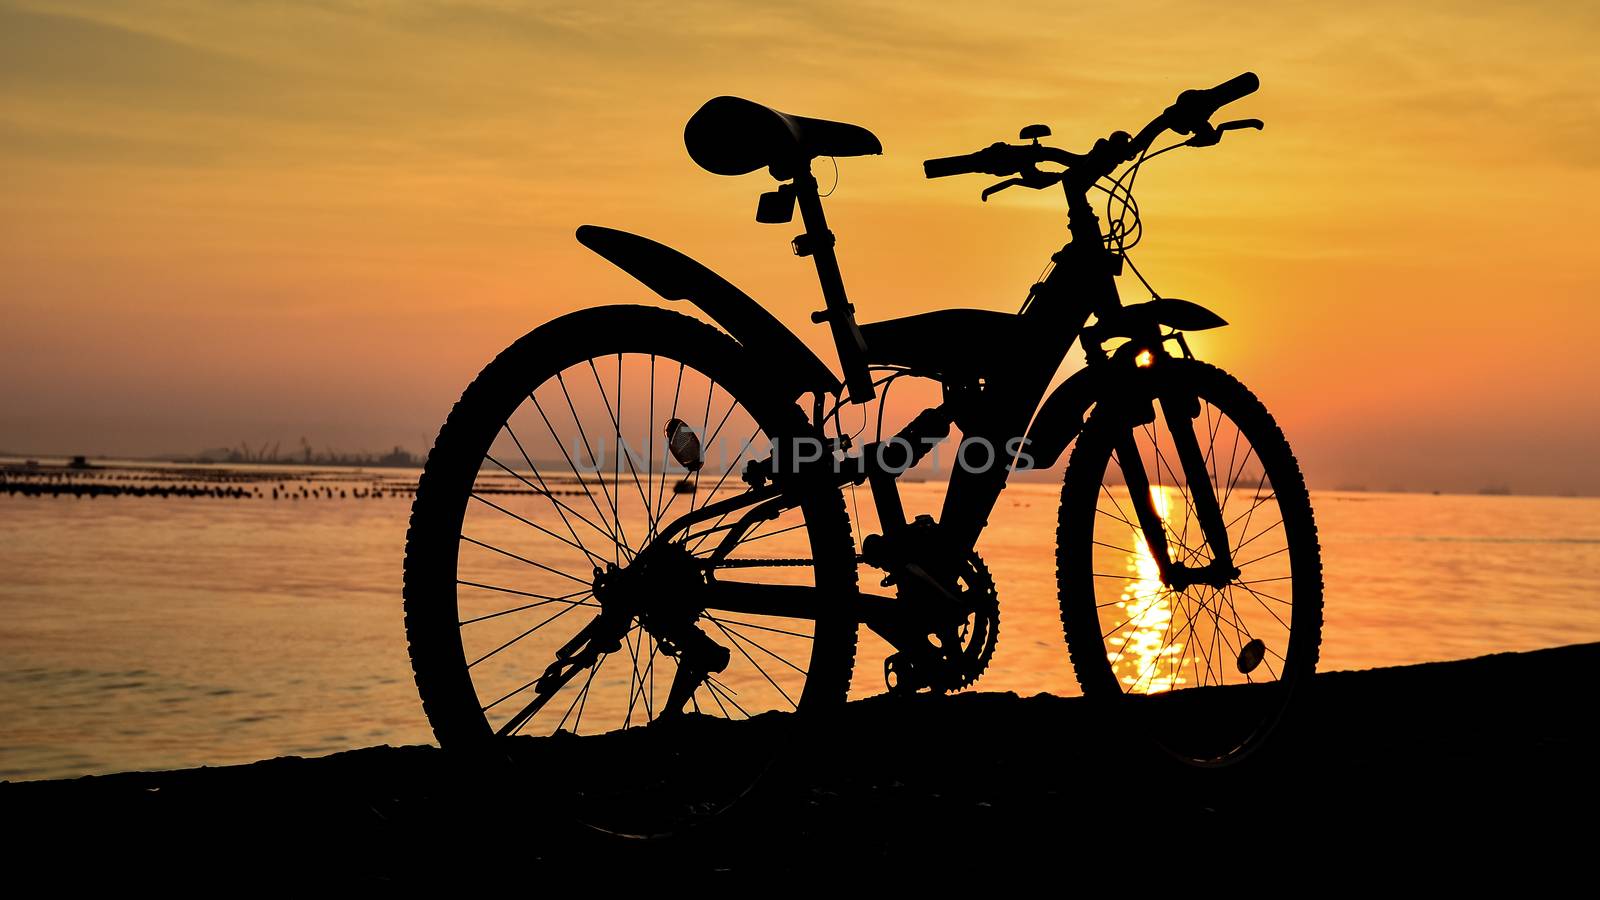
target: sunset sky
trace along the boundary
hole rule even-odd
[[[654,296],[572,240],[586,221],[640,232],[685,250],[760,299],[832,362],[825,330],[805,318],[820,303],[810,266],[787,252],[794,228],[752,222],[765,174],[722,179],[695,168],[682,147],[683,122],[710,96],[734,93],[793,112],[863,124],[881,137],[886,156],[844,160],[828,208],[848,286],[863,321],[957,305],[1013,311],[1064,233],[1064,208],[1054,192],[976,202],[984,178],[923,180],[920,160],[974,150],[1036,121],[1051,125],[1058,145],[1080,150],[1108,131],[1138,128],[1182,91],[1255,70],[1263,89],[1223,115],[1263,117],[1267,130],[1230,135],[1219,148],[1163,156],[1138,181],[1147,234],[1133,259],[1161,292],[1206,303],[1234,324],[1193,339],[1196,351],[1249,383],[1279,417],[1313,486],[1600,493],[1600,364],[1594,356],[1600,300],[1600,6],[1591,2],[958,4],[912,2],[666,3],[372,2],[8,2],[0,5],[0,452],[144,455],[307,438],[317,447],[424,450],[465,383],[506,343],[561,311]]]

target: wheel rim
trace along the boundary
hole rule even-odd
[[[1155,559],[1140,528],[1116,449],[1103,445],[1092,527],[1092,623],[1104,660],[1098,667],[1102,687],[1130,698],[1138,723],[1167,751],[1191,763],[1231,763],[1254,751],[1277,724],[1296,681],[1310,663],[1304,644],[1313,626],[1305,609],[1320,602],[1320,578],[1303,483],[1278,430],[1254,403],[1207,385],[1202,379],[1199,408],[1192,424],[1228,535],[1230,557],[1239,574],[1221,584],[1194,584],[1178,589],[1162,584]],[[1153,503],[1161,518],[1171,560],[1192,567],[1205,566],[1214,557],[1200,529],[1198,505],[1178,459],[1162,401],[1156,401],[1154,421],[1133,428]]]
[[[526,720],[507,728],[538,692],[535,685],[557,654],[603,606],[594,591],[596,573],[625,571],[671,518],[747,489],[739,474],[745,462],[766,455],[772,442],[756,416],[724,384],[687,362],[652,354],[621,352],[577,361],[541,380],[499,425],[465,497],[456,568],[456,602],[462,651],[478,703],[492,731],[512,734],[597,733],[651,723],[657,718],[678,666],[649,628],[633,616],[617,647],[575,676]],[[802,703],[815,637],[814,620],[705,612],[696,624],[730,653],[730,665],[694,690],[687,711],[740,720],[770,710],[794,710]],[[748,581],[815,585],[811,554],[803,513],[795,508],[756,526],[726,557]],[[665,447],[666,422],[684,421],[700,440],[704,465],[691,472]],[[737,514],[690,527],[678,544],[686,557],[705,561],[716,549],[723,533],[709,529],[736,519]],[[663,602],[684,586],[661,584]]]

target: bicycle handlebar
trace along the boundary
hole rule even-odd
[[[1040,162],[1055,162],[1069,167],[1093,159],[1098,162],[1112,146],[1120,157],[1119,164],[1144,151],[1161,132],[1169,129],[1180,134],[1194,134],[1198,137],[1210,129],[1209,120],[1221,107],[1255,92],[1259,87],[1259,78],[1253,73],[1247,72],[1211,88],[1182,91],[1172,105],[1131,139],[1118,132],[1109,146],[1103,139],[1085,156],[1036,144],[1011,145],[999,142],[974,153],[926,160],[923,165],[926,178],[932,179],[964,174],[984,173],[999,176],[1021,174]]]
[[[930,179],[963,174],[984,173],[994,175],[1014,175],[1040,162],[1054,162],[1068,167],[1086,160],[1087,156],[1037,144],[1014,145],[998,142],[990,146],[970,154],[927,160],[923,164],[926,177]]]

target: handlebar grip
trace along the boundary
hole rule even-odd
[[[1188,134],[1203,126],[1222,107],[1254,92],[1259,88],[1259,79],[1254,73],[1246,72],[1211,89],[1184,90],[1166,112],[1169,127],[1181,134]]]
[[[1209,95],[1208,99],[1214,103],[1213,112],[1223,106],[1249,95],[1259,89],[1260,84],[1258,76],[1252,72],[1246,72],[1204,92]]]
[[[985,173],[993,175],[1016,174],[1027,157],[1019,157],[1017,153],[1030,151],[1034,148],[1016,148],[1000,141],[981,150],[965,155],[926,160],[924,164],[925,174],[929,179],[962,174]]]
[[[923,164],[926,177],[930,179],[979,172],[978,161],[975,154],[956,156],[926,160]]]

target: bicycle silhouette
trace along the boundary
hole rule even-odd
[[[862,624],[893,646],[883,668],[891,693],[948,692],[974,683],[993,655],[1000,621],[995,586],[975,546],[1013,469],[1052,466],[1069,449],[1056,535],[1059,602],[1070,658],[1085,695],[1118,699],[1168,753],[1199,766],[1232,763],[1260,747],[1317,659],[1323,606],[1318,540],[1306,486],[1289,446],[1265,407],[1233,377],[1193,357],[1183,333],[1227,324],[1201,305],[1166,297],[1124,306],[1114,283],[1141,231],[1131,189],[1141,164],[1172,148],[1214,146],[1225,132],[1261,122],[1209,123],[1219,109],[1258,88],[1249,73],[1207,90],[1189,90],[1134,136],[1118,131],[1080,155],[1043,145],[1047,127],[1024,128],[1021,141],[924,163],[928,178],[980,172],[1006,179],[988,189],[1063,187],[1070,238],[1016,314],[957,308],[860,325],[846,293],[811,165],[816,158],[881,154],[879,139],[859,126],[788,115],[732,96],[709,100],[686,125],[689,155],[711,173],[734,176],[765,168],[781,185],[760,198],[758,222],[804,222],[792,250],[815,263],[826,307],[811,318],[830,327],[842,379],[755,301],[696,261],[639,235],[588,225],[577,239],[667,300],[689,300],[715,324],[653,306],[599,306],[551,320],[510,345],[472,381],[442,427],[417,490],[404,573],[406,624],[418,687],[441,746],[476,746],[515,734],[610,731],[694,714],[740,719],[773,709],[808,711],[845,702]],[[896,378],[935,379],[943,400],[885,439],[854,443],[840,408],[872,402]],[[907,521],[896,481],[954,429],[962,434],[940,514]],[[867,483],[881,531],[855,542],[844,489]],[[1076,340],[1087,364],[1046,396],[1052,378]],[[1091,191],[1106,194],[1106,230],[1090,206]],[[1156,152],[1150,146],[1167,130],[1187,138]]]

